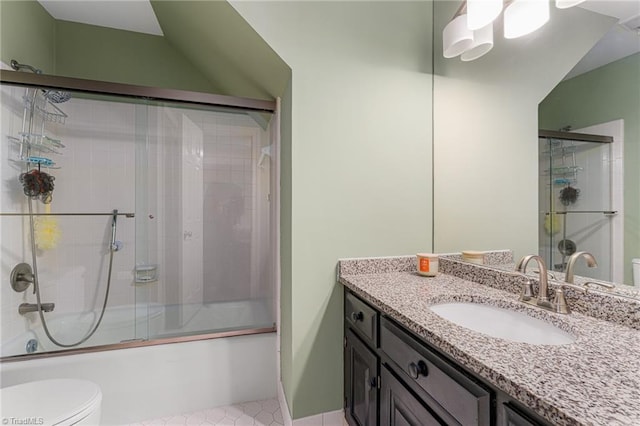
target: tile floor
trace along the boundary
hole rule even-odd
[[[229,406],[219,407],[201,411],[170,416],[154,419],[147,420],[137,423],[133,423],[129,426],[150,426],[163,425],[167,426],[182,425],[244,426],[282,426],[284,422],[280,408],[279,403],[277,399],[267,399],[269,400],[256,401],[237,404]]]

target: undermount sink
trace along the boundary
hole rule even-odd
[[[431,305],[430,309],[439,316],[458,325],[490,336],[512,341],[540,345],[562,345],[574,342],[577,338],[549,323],[523,313],[485,304],[456,302]]]

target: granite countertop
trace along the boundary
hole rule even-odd
[[[370,273],[350,267],[341,267],[339,282],[368,302],[436,347],[479,376],[524,404],[555,425],[640,425],[640,331],[622,325],[574,312],[568,315],[557,314],[520,303],[516,294],[443,273],[431,278],[421,276],[414,272],[400,271]],[[475,301],[519,311],[547,321],[577,337],[574,343],[559,346],[526,344],[491,337],[456,325],[440,317],[429,309],[429,305],[452,301]],[[407,257],[399,262],[409,262]]]

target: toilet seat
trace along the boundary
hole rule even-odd
[[[96,384],[86,380],[68,379],[52,379],[25,383],[0,389],[0,400],[2,408],[2,414],[4,418],[41,418],[45,425],[56,425],[63,426],[76,424],[96,411],[100,409],[102,394],[100,389]]]

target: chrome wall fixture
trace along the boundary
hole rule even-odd
[[[465,0],[443,31],[443,57],[448,58],[460,57],[462,61],[471,61],[479,58],[489,52],[493,47],[493,28],[495,19],[504,11],[504,37],[508,39],[514,39],[531,33],[542,27],[549,20],[550,12],[549,0]],[[583,2],[585,0],[555,0],[556,7],[560,9],[568,8]]]

